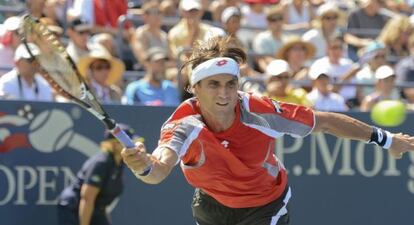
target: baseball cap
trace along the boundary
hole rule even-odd
[[[371,60],[376,56],[378,52],[384,49],[385,49],[385,45],[382,43],[377,41],[373,41],[364,48],[359,51],[358,50],[359,57],[360,55],[359,63],[362,64],[363,64],[370,61]]]
[[[395,72],[393,68],[391,66],[385,65],[381,65],[375,72],[375,78],[378,80],[387,78],[393,76],[395,76]]]
[[[339,12],[339,8],[334,3],[328,2],[329,3],[325,3],[318,7],[318,8],[316,12],[317,16],[321,17],[325,15],[325,14],[332,13],[338,14]]]
[[[153,47],[148,50],[148,51],[146,59],[149,61],[156,61],[162,59],[168,59],[168,56],[166,51],[161,48],[157,47]]]
[[[89,24],[84,20],[80,18],[75,18],[75,19],[69,22],[68,27],[78,32],[87,31],[91,30],[91,25]]]
[[[3,24],[3,28],[8,31],[13,31],[18,30],[20,26],[21,20],[19,17],[15,16],[11,16],[5,20]]]
[[[272,61],[271,61],[266,68],[266,75],[270,77],[271,76],[278,76],[286,72],[290,72],[291,71],[289,66],[287,62],[285,60],[277,59]]]
[[[181,0],[180,3],[180,9],[184,10],[185,11],[189,11],[193,9],[201,10],[202,9],[201,2],[198,0]]]
[[[23,58],[26,59],[31,59],[32,57],[32,56],[28,51],[26,48],[25,44],[22,43],[16,48],[14,56],[14,61],[17,61]],[[35,56],[40,54],[40,50],[39,49],[36,45],[32,43],[29,43],[27,44],[29,48],[31,53]]]
[[[239,16],[240,18],[241,14],[240,10],[236,7],[231,6],[233,7],[228,7],[224,9],[221,15],[221,21],[222,23],[226,23],[230,18],[234,16]]]
[[[319,78],[322,75],[329,77],[329,72],[327,67],[326,66],[322,66],[314,63],[310,68],[309,71],[308,75],[311,80],[315,80]]]

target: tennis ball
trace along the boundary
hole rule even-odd
[[[74,133],[72,127],[73,129],[73,122],[69,115],[65,111],[55,109],[51,110],[44,111],[35,117],[29,127],[30,132],[28,136],[31,143],[33,147],[42,152],[49,152],[56,151],[60,150],[68,144],[72,138]]]
[[[372,109],[371,114],[371,118],[373,122],[380,126],[389,127],[399,126],[399,125],[403,123],[406,117],[406,108],[404,103],[400,101],[394,100],[384,100],[375,104]]]

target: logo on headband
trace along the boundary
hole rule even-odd
[[[215,64],[218,66],[219,66],[219,67],[224,65],[227,64],[227,60],[225,59],[223,59],[219,61]]]

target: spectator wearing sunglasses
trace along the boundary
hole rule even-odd
[[[306,96],[307,92],[301,88],[293,88],[290,84],[292,74],[288,64],[286,61],[277,59],[270,62],[266,69],[266,77],[265,81],[266,85],[266,95],[275,100],[283,102],[290,103],[307,106],[310,106],[310,102],[307,100]]]
[[[261,55],[257,57],[257,63],[261,71],[265,71],[266,67],[271,61],[275,59],[274,55],[275,55],[278,50],[282,47],[287,38],[282,29],[284,22],[284,17],[283,8],[279,6],[280,7],[274,7],[269,10],[266,15],[267,23],[267,30],[260,33],[254,38],[252,47],[254,52]]]
[[[103,46],[98,45],[94,45],[89,54],[79,59],[79,61],[77,64],[79,71],[88,83],[91,90],[95,95],[100,102],[105,103],[120,103],[122,94],[122,90],[116,85],[122,77],[125,70],[125,67],[122,61],[117,58],[113,57]]]
[[[318,8],[317,13],[317,18],[313,21],[314,28],[306,32],[303,36],[303,40],[307,41],[313,44],[316,48],[316,53],[313,59],[317,59],[326,56],[327,48],[327,42],[331,37],[335,35],[339,35],[340,33],[338,26],[338,18],[340,14],[338,8],[335,4],[331,3],[325,3]]]
[[[312,65],[309,71],[309,77],[312,81],[312,91],[307,95],[307,99],[311,102],[313,109],[320,111],[339,112],[343,112],[349,110],[345,103],[345,99],[340,95],[330,90],[332,89],[330,84],[330,80],[331,74],[328,72],[326,67],[321,67],[316,65]]]
[[[33,101],[53,101],[52,89],[46,81],[37,73],[38,69],[38,65],[33,57],[39,54],[40,52],[37,46],[31,43],[27,43],[31,53],[31,55],[24,44],[20,44],[16,49],[14,55],[15,67],[9,72],[3,75],[0,79],[0,99],[28,100]]]
[[[68,46],[67,47],[67,51],[68,53],[74,61],[75,63],[78,62],[78,61],[80,57],[88,55],[89,51],[87,44],[90,37],[91,29],[92,27],[83,20],[79,18],[76,18],[69,22],[68,27],[67,34],[69,38]]]

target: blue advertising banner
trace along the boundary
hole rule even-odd
[[[385,151],[361,142],[339,139],[329,135],[320,133],[310,135],[303,139],[296,139],[286,136],[278,140],[275,149],[278,156],[284,163],[289,173],[293,195],[291,203],[292,224],[347,225],[411,225],[414,217],[411,211],[414,200],[414,154],[406,154],[402,160],[395,160]],[[0,101],[0,224],[9,225],[43,224],[48,225],[56,224],[56,199],[60,192],[72,181],[83,162],[89,157],[99,151],[99,142],[103,136],[103,125],[94,117],[76,105],[57,103],[41,103],[14,101]],[[112,212],[113,223],[125,225],[158,225],[162,224],[183,225],[195,224],[191,215],[191,204],[193,188],[188,186],[178,166],[165,181],[158,185],[145,184],[136,179],[130,172],[126,171],[124,192]],[[144,139],[149,152],[155,147],[159,136],[159,128],[174,109],[166,107],[154,107],[107,105],[105,109],[119,122],[130,124]],[[404,125],[389,130],[414,134],[413,122],[414,114],[408,114]],[[369,113],[349,113],[354,117],[370,123]]]

